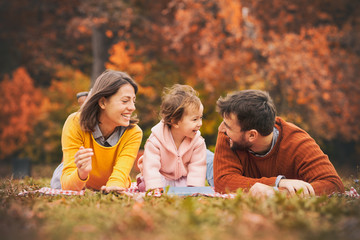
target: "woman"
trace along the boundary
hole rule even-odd
[[[142,130],[135,124],[139,121],[131,117],[135,109],[135,104],[136,94],[138,89],[136,83],[125,73],[111,70],[107,70],[98,77],[88,97],[79,112],[74,113],[69,116],[64,125],[62,134],[63,166],[61,177],[61,188],[65,190],[80,190],[86,188],[84,187],[108,192],[113,191],[119,191],[130,186],[131,182],[129,175],[138,152],[142,138]]]

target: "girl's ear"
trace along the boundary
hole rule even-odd
[[[98,101],[98,103],[101,109],[105,109],[105,105],[106,101],[105,97],[101,97]]]
[[[172,120],[171,121],[171,126],[175,128],[179,128],[179,127],[176,121]]]

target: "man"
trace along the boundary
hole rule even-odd
[[[78,103],[79,106],[81,107],[85,101],[88,95],[88,92],[80,92],[76,94],[77,99]]]
[[[239,188],[249,190],[251,194],[256,196],[263,195],[267,196],[272,195],[279,189],[285,190],[291,195],[298,193],[303,196],[329,194],[336,192],[344,192],[344,186],[332,164],[314,140],[303,130],[293,124],[287,122],[276,116],[276,109],[268,93],[258,90],[246,90],[237,92],[217,101],[217,111],[223,116],[223,121],[220,125],[216,146],[214,160],[214,171],[215,191],[220,192],[235,191]]]

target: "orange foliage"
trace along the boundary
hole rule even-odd
[[[282,116],[300,125],[317,137],[328,140],[342,138],[347,141],[360,140],[360,123],[355,120],[360,118],[360,98],[359,67],[360,59],[359,52],[360,46],[355,39],[360,26],[354,23],[360,21],[355,9],[351,12],[344,7],[353,2],[347,0],[343,3],[318,0],[314,1],[306,0],[291,2],[283,0],[269,1],[265,0],[247,1],[238,0],[208,1],[189,1],[172,0],[168,12],[174,13],[174,21],[163,27],[163,34],[170,43],[167,53],[176,52],[174,59],[185,69],[189,79],[195,79],[205,87],[204,95],[211,95],[206,100],[205,106],[215,103],[216,99],[225,92],[241,89],[256,88],[270,91]]]
[[[212,94],[217,97],[228,89],[237,89],[247,88],[255,84],[259,87],[265,87],[261,82],[262,78],[259,69],[260,65],[256,64],[256,56],[251,48],[254,47],[252,26],[252,20],[249,16],[241,1],[235,0],[225,0],[223,1],[172,1],[175,14],[173,26],[164,26],[164,35],[171,42],[170,49],[177,51],[176,60],[191,69],[190,75],[194,74],[198,82],[202,82],[208,94]],[[214,104],[215,99],[211,99]]]
[[[146,73],[150,70],[150,64],[143,63],[142,61],[136,59],[136,57],[140,56],[141,52],[135,48],[134,44],[130,42],[130,43],[124,41],[120,41],[112,46],[110,53],[109,62],[105,64],[105,68],[126,72],[135,79],[138,84],[142,82],[144,78]],[[143,87],[139,84],[139,93],[143,94],[149,97],[153,96],[153,89],[148,87]]]
[[[90,89],[90,79],[85,74],[78,70],[75,70],[69,67],[65,67],[61,65],[55,67],[57,71],[54,75],[54,78],[51,85],[48,89],[46,93],[47,97],[52,101],[48,107],[47,112],[52,112],[61,111],[64,113],[66,113],[64,117],[66,118],[68,114],[69,114],[78,109],[78,107],[76,99],[76,95],[78,92],[87,91]]]
[[[63,124],[70,113],[77,111],[79,108],[76,98],[76,93],[89,90],[90,84],[90,78],[78,70],[63,66],[58,64],[53,67],[57,70],[55,73],[50,86],[43,94],[45,99],[47,99],[43,106],[44,112],[38,119],[31,135],[32,141],[29,142],[21,149],[23,154],[30,158],[34,162],[54,162],[59,163],[62,157],[61,144],[61,136]]]
[[[360,109],[360,87],[356,75],[356,67],[360,63],[359,58],[340,49],[332,47],[329,36],[335,36],[339,37],[342,33],[338,31],[336,27],[319,27],[321,28],[302,29],[300,34],[295,34],[289,33],[282,36],[274,35],[271,43],[272,49],[264,49],[264,54],[268,59],[268,64],[266,67],[267,76],[274,86],[281,86],[282,92],[274,90],[273,94],[279,97],[290,96],[283,99],[277,99],[280,103],[287,99],[286,103],[290,108],[278,109],[285,115],[292,111],[300,111],[308,125],[309,129],[316,135],[329,140],[340,136],[344,137],[348,140],[358,140],[360,132],[360,126],[357,121],[360,116],[359,110],[354,111],[355,108]],[[348,78],[341,77],[345,74]],[[342,66],[348,66],[345,70]],[[285,106],[283,103],[279,106]],[[297,119],[289,119],[294,121]]]
[[[29,140],[29,136],[38,120],[41,115],[44,104],[47,100],[39,89],[35,88],[33,84],[33,81],[24,68],[20,67],[13,72],[12,77],[6,76],[0,84],[0,102],[2,103],[0,106],[1,117],[0,126],[0,159],[8,156],[23,148],[23,147]]]
[[[31,8],[32,2],[21,0],[7,3],[8,14],[3,16],[7,24],[1,24],[2,30],[4,56],[2,76],[16,66],[24,66],[39,86],[49,87],[43,94],[32,85],[32,81],[23,68],[17,69],[11,77],[6,76],[1,83],[0,98],[3,104],[0,108],[0,158],[12,153],[25,145],[34,128],[36,138],[32,143],[32,152],[40,148],[49,152],[33,159],[42,159],[59,154],[54,159],[61,160],[60,143],[61,127],[68,114],[77,109],[75,92],[88,90],[89,80],[82,72],[89,75],[93,59],[91,35],[93,27],[100,25],[106,37],[105,48],[115,43],[110,50],[106,67],[127,72],[139,83],[138,109],[141,126],[146,134],[156,122],[162,89],[175,83],[189,84],[199,91],[204,105],[204,122],[202,130],[208,144],[215,144],[218,123],[221,119],[215,110],[215,103],[219,96],[231,91],[253,88],[268,90],[274,99],[280,115],[308,130],[316,139],[358,141],[360,137],[360,67],[360,14],[359,1],[300,0],[296,1],[278,0],[197,0],[119,1],[103,0],[73,1],[42,1],[42,8]]]
[[[60,148],[61,130],[66,118],[69,114],[78,110],[79,108],[76,98],[76,93],[84,91],[88,91],[90,86],[90,78],[78,70],[74,70],[70,68],[59,65],[55,74],[57,80],[53,80],[51,85],[46,92],[46,96],[50,100],[46,107],[47,116],[40,120],[44,129],[42,129],[43,133],[41,139],[43,142],[39,144],[43,146],[48,152],[53,152],[55,149]]]

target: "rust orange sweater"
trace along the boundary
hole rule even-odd
[[[344,187],[342,182],[335,169],[329,160],[328,156],[324,154],[314,139],[309,136],[305,131],[292,124],[284,121],[277,116],[275,126],[279,131],[279,136],[275,145],[271,151],[265,157],[258,157],[247,151],[231,151],[229,144],[229,139],[224,133],[220,132],[218,134],[214,160],[214,172],[215,190],[218,192],[234,191],[239,188],[247,190],[254,184],[258,182],[271,186],[275,186],[275,180],[278,175],[283,175],[288,179],[299,179],[309,183],[313,186],[316,195],[329,194],[336,192],[344,192]]]

